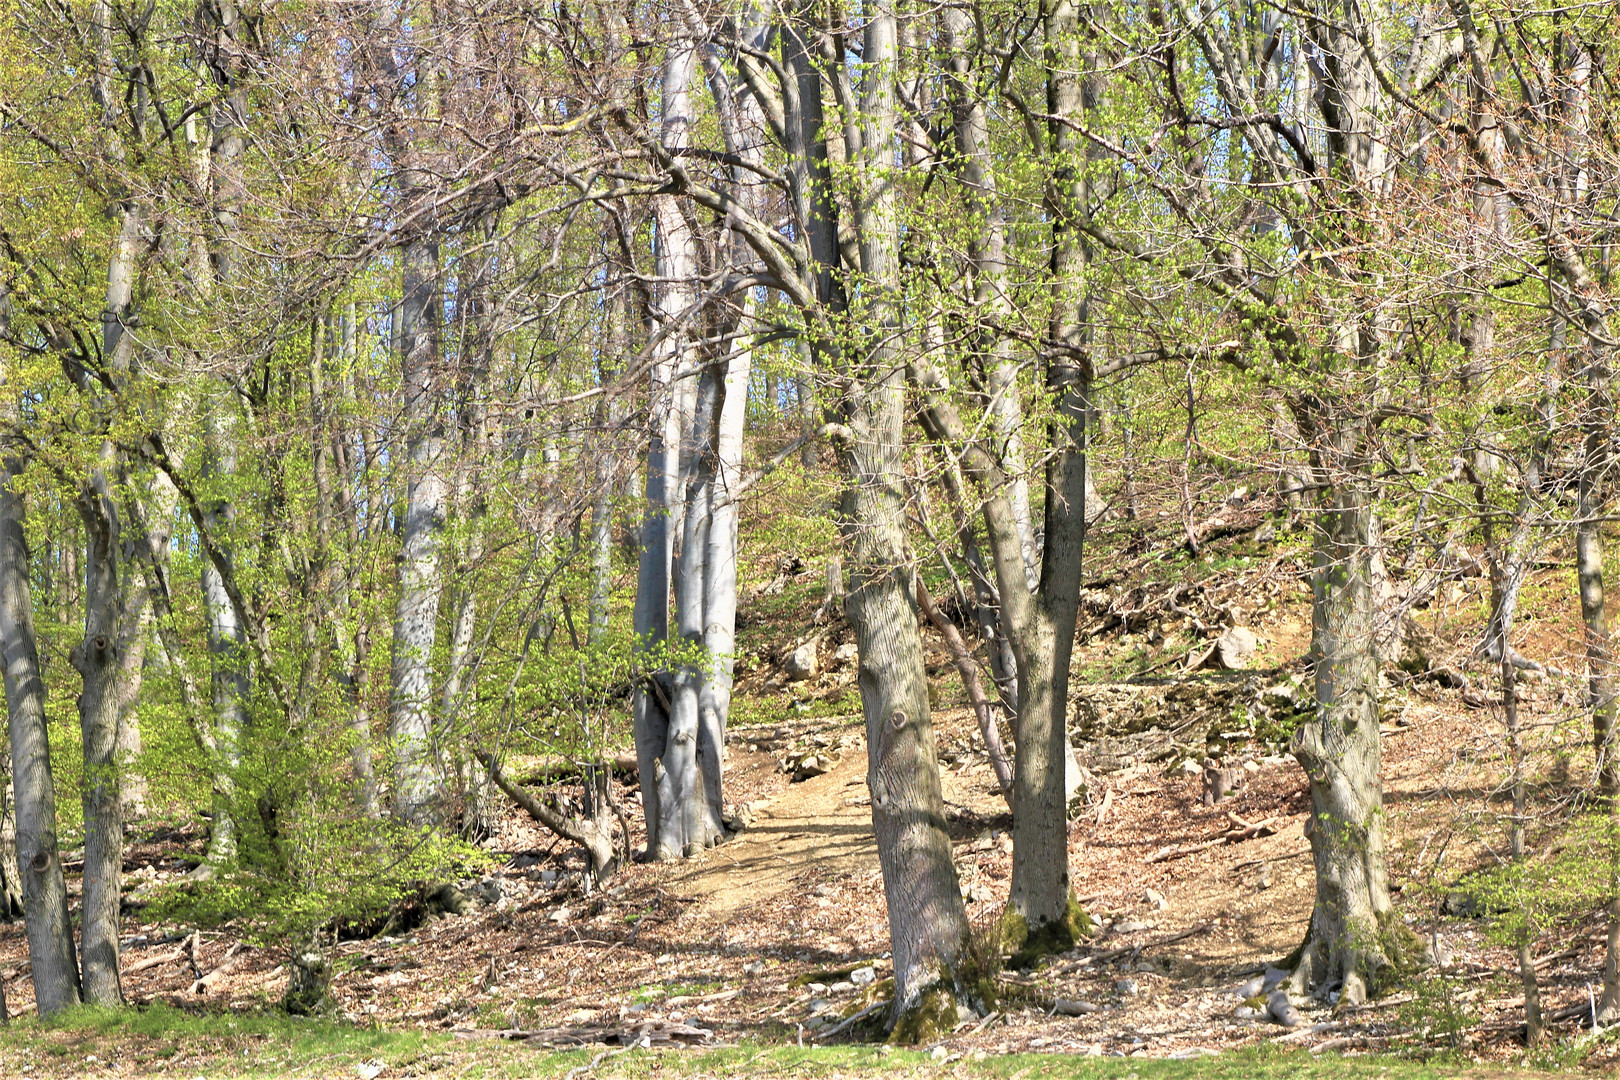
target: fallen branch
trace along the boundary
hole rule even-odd
[[[1235,843],[1275,834],[1280,820],[1274,816],[1252,824],[1228,810],[1227,814],[1232,826],[1228,831],[1213,839],[1189,845],[1167,847],[1153,853],[1144,861],[1150,864],[1173,860],[1228,843]]]
[[[205,995],[227,974],[240,963],[242,953],[248,947],[242,942],[237,942],[229,948],[219,964],[212,971],[192,982],[191,993],[198,995]]]
[[[1128,953],[1137,953],[1175,943],[1206,931],[1210,928],[1210,924],[1206,922],[1149,943],[1138,945],[1126,945],[1086,958],[1091,964],[1105,963]]]
[[[184,948],[177,948],[169,952],[145,959],[124,969],[126,974],[137,974],[158,967],[175,963],[185,958],[186,952]]]
[[[812,1041],[824,1040],[838,1034],[852,1026],[860,1020],[870,1015],[880,1009],[888,1007],[891,1003],[891,999],[885,999],[868,1006],[823,1032],[818,1033],[812,1036]]]
[[[488,770],[490,777],[500,790],[510,798],[532,818],[562,838],[584,845],[586,841],[584,834],[573,819],[564,816],[542,802],[524,788],[510,781],[493,755],[483,750],[475,750],[475,755]]]

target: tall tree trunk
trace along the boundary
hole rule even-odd
[[[653,426],[646,460],[645,505],[633,625],[639,652],[648,653],[667,639],[670,628],[670,597],[675,549],[683,517],[682,462],[691,373],[684,370],[690,353],[684,320],[692,318],[696,264],[695,239],[677,198],[657,195],[653,202],[657,232],[656,273],[661,284],[654,297],[655,365],[652,378]],[[673,751],[679,760],[686,756],[685,744],[674,744],[673,683],[662,670],[646,673],[633,700],[634,733],[648,841],[647,855],[654,860],[681,857],[696,838],[668,834],[664,825],[678,811],[666,804],[671,784],[664,758]],[[690,86],[697,61],[697,47],[684,36],[671,47],[663,75],[663,128],[659,139],[667,150],[681,150],[687,145],[692,120]],[[695,739],[695,726],[679,732]]]
[[[119,966],[119,927],[123,834],[123,817],[118,729],[126,704],[126,656],[139,638],[140,626],[127,566],[121,565],[121,526],[107,473],[112,463],[107,461],[80,493],[79,505],[86,532],[86,584],[84,637],[69,657],[84,679],[79,704],[85,771],[83,794],[85,841],[81,935],[83,991],[87,1002],[111,1006],[123,1005]]]
[[[220,572],[211,559],[202,559],[201,583],[207,622],[214,747],[212,813],[208,845],[199,873],[205,876],[237,856],[237,837],[235,814],[236,777],[241,765],[242,742],[248,726],[247,704],[250,692],[245,631]],[[204,467],[205,474],[224,479],[236,474],[236,425],[224,415],[218,413],[208,420],[208,447]],[[207,507],[207,524],[216,537],[228,537],[235,509],[228,498],[216,498]],[[229,546],[224,557],[231,558]]]
[[[1057,349],[1046,360],[1046,388],[1057,408],[1050,429],[1051,456],[1047,465],[1044,538],[1038,599],[1019,594],[1008,556],[997,553],[997,569],[1004,615],[1013,618],[1020,691],[1014,775],[1014,855],[1008,905],[1000,936],[1003,948],[1024,959],[1069,948],[1089,924],[1073,899],[1067,847],[1067,804],[1072,755],[1067,738],[1068,685],[1078,608],[1087,516],[1087,426],[1091,407],[1091,374],[1081,355],[1087,334],[1087,308],[1083,280],[1088,257],[1079,229],[1087,201],[1084,177],[1071,172],[1048,179],[1046,198],[1052,233],[1049,271],[1054,295],[1047,337]],[[1080,53],[1079,10],[1068,0],[1049,0],[1043,10],[1044,51],[1050,152],[1067,162],[1084,151],[1071,125],[1086,107],[1083,71],[1092,66]]]
[[[1308,776],[1312,810],[1307,827],[1316,871],[1317,894],[1306,939],[1292,981],[1300,991],[1342,982],[1343,1001],[1364,1001],[1380,968],[1389,960],[1383,945],[1385,927],[1393,917],[1386,876],[1377,683],[1379,664],[1373,648],[1375,614],[1372,591],[1371,544],[1372,512],[1364,479],[1342,478],[1325,493],[1316,518],[1312,616],[1317,714],[1295,732],[1292,750]]]
[[[687,660],[678,667],[671,684],[671,706],[661,770],[657,775],[661,816],[658,831],[662,847],[669,857],[691,855],[724,839],[724,830],[719,811],[719,791],[709,793],[707,782],[712,775],[718,789],[721,745],[716,739],[718,718],[702,716],[702,689],[708,678],[705,663]],[[701,378],[686,448],[693,461],[687,475],[681,550],[675,576],[677,629],[682,643],[693,648],[704,645],[714,477],[715,433],[721,386],[714,364],[707,366]]]
[[[897,24],[893,7],[883,0],[867,14],[863,55],[862,181],[856,197],[856,225],[864,280],[858,326],[867,339],[843,404],[849,436],[841,451],[848,483],[842,504],[842,527],[851,562],[846,610],[859,647],[859,683],[866,723],[872,812],[888,908],[895,983],[893,1011],[898,1037],[910,1042],[934,1034],[920,1025],[933,1022],[949,1032],[960,1006],[976,1007],[964,976],[968,926],[944,821],[940,778],[919,626],[913,563],[905,535],[902,435],[905,399],[904,375],[897,362],[899,263],[894,158]]]
[[[400,310],[405,405],[407,489],[392,650],[389,734],[393,763],[393,811],[399,821],[419,828],[442,825],[442,771],[433,723],[432,665],[443,580],[440,551],[447,487],[443,472],[443,424],[438,415],[440,266],[438,244],[418,237],[402,248],[403,300]]]
[[[9,743],[0,743],[0,921],[9,922],[24,915],[22,883],[17,853],[17,822]]]
[[[20,460],[7,454],[0,475],[0,631],[16,811],[16,848],[19,861],[31,973],[38,1013],[45,1017],[80,1003],[80,977],[56,832],[55,796],[45,709],[45,691],[34,630],[29,558],[24,531],[25,502],[14,486],[22,469]]]

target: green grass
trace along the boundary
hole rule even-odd
[[[0,1032],[0,1076],[48,1078],[105,1075],[108,1062],[122,1062],[140,1076],[208,1077],[356,1077],[360,1063],[381,1064],[383,1079],[404,1075],[473,1078],[582,1076],[587,1066],[591,1076],[636,1078],[829,1077],[982,1078],[986,1080],[1285,1080],[1352,1080],[1363,1077],[1392,1080],[1549,1075],[1434,1059],[1414,1061],[1391,1056],[1345,1057],[1263,1047],[1186,1061],[1084,1057],[1071,1054],[1019,1054],[938,1062],[926,1053],[865,1045],[810,1048],[752,1043],[707,1050],[648,1051],[595,1048],[562,1052],[495,1040],[463,1040],[444,1033],[372,1029],[318,1020],[301,1020],[274,1013],[195,1013],[157,1006],[120,1012],[80,1008],[49,1022],[25,1019]]]

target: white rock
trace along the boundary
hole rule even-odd
[[[1152,906],[1155,910],[1164,911],[1168,906],[1168,902],[1166,898],[1163,894],[1152,888],[1146,888],[1144,896],[1145,902]]]
[[[818,649],[819,643],[815,638],[798,645],[787,657],[782,667],[789,680],[800,681],[809,679],[818,673]]]
[[[858,659],[860,649],[856,643],[851,642],[840,645],[835,651],[834,656],[839,663],[847,663]]]
[[[825,996],[828,991],[828,987],[824,984],[817,982],[813,982],[806,985],[806,989],[812,996],[817,998]]]
[[[1073,1016],[1079,1016],[1098,1012],[1100,1007],[1092,1003],[1080,1000],[1058,999],[1054,1003],[1054,1011],[1060,1015]]]
[[[570,917],[570,910],[565,906],[556,909],[548,916],[549,920],[558,923],[566,923]]]
[[[869,966],[855,969],[850,973],[850,981],[856,986],[867,986],[876,981],[876,973],[875,968]]]
[[[1218,666],[1227,670],[1240,670],[1247,667],[1259,643],[1258,635],[1252,630],[1244,627],[1233,627],[1224,632],[1216,641],[1215,658]]]

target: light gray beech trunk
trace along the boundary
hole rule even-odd
[[[689,855],[722,841],[725,834],[719,811],[719,791],[722,745],[718,716],[704,714],[701,701],[708,667],[699,660],[680,664],[671,681],[671,704],[661,771],[657,775],[661,816],[658,829],[662,848],[668,856]],[[715,445],[715,432],[721,387],[713,365],[708,365],[700,379],[687,446],[692,461],[684,479],[686,492],[680,557],[675,566],[675,592],[677,631],[683,644],[700,647],[704,642]],[[712,798],[706,784],[712,775],[716,785]]]
[[[613,453],[613,436],[620,423],[620,407],[615,397],[609,396],[597,404],[596,418],[602,428],[595,466],[596,495],[592,505],[590,532],[591,578],[588,619],[587,642],[594,644],[603,638],[610,626],[613,576],[613,495],[621,480],[619,467]],[[606,302],[604,315],[606,320],[606,349],[599,361],[599,379],[605,385],[614,377],[628,352],[631,316],[628,287],[621,285]]]
[[[80,1003],[80,977],[56,832],[55,796],[45,711],[45,691],[34,630],[29,557],[24,531],[25,508],[22,496],[12,488],[23,465],[9,453],[0,469],[0,633],[16,811],[16,836],[32,981],[39,1014],[45,1017]]]
[[[655,196],[653,210],[657,232],[656,273],[660,283],[654,297],[655,360],[652,381],[653,420],[645,469],[645,507],[633,624],[638,650],[647,654],[669,638],[670,598],[676,542],[684,525],[683,446],[692,407],[689,332],[685,325],[695,301],[696,241],[676,196]],[[700,826],[688,831],[685,822],[702,820],[685,809],[708,801],[696,789],[696,695],[675,715],[677,687],[663,670],[646,672],[633,699],[634,734],[648,839],[647,856],[652,859],[677,858],[707,845],[711,839]],[[675,151],[686,147],[691,125],[691,84],[697,61],[697,46],[685,36],[672,45],[663,71],[661,144]]]
[[[232,815],[241,744],[246,727],[250,682],[245,630],[217,568],[205,557],[200,582],[207,621],[212,713],[212,812],[209,841],[198,875],[206,876],[236,856],[236,824]],[[192,275],[205,302],[213,296],[216,285],[228,284],[233,276],[236,238],[245,190],[238,161],[247,144],[241,125],[248,114],[248,101],[239,80],[242,73],[237,63],[206,65],[224,98],[206,112],[207,124],[199,136],[192,120],[187,127],[188,138],[194,139],[198,188],[211,192],[212,234],[195,242],[194,255],[205,262]],[[208,411],[204,476],[231,477],[237,469],[233,404],[228,394]],[[240,13],[233,3],[225,3],[207,10],[216,21],[211,30],[240,50],[242,29]],[[235,509],[228,498],[215,497],[207,506],[208,523],[215,537],[228,538]],[[235,551],[228,543],[222,546],[222,556],[229,561]]]
[[[898,70],[896,17],[892,6],[883,1],[869,11],[864,34],[861,147],[848,147],[864,172],[855,197],[855,222],[864,281],[857,325],[868,338],[842,404],[849,435],[841,450],[848,483],[842,502],[842,529],[850,558],[850,587],[844,603],[859,649],[859,682],[867,731],[869,792],[889,917],[895,988],[892,1012],[900,1038],[913,1041],[925,1032],[910,1027],[925,1021],[949,1032],[960,1005],[983,1006],[968,999],[962,977],[969,930],[947,832],[920,632],[912,556],[906,540],[903,471],[904,376],[896,356],[899,226],[894,188],[895,90]]]
[[[84,681],[78,704],[85,766],[83,794],[85,845],[81,926],[82,989],[87,1003],[114,1006],[123,1004],[119,968],[119,925],[123,830],[118,728],[126,706],[126,658],[141,633],[128,567],[121,565],[121,522],[105,471],[99,471],[79,494],[79,509],[86,531],[85,636],[69,655]]]
[[[17,835],[15,802],[9,746],[7,742],[0,742],[0,922],[10,922],[24,914],[21,876],[17,855]]]
[[[119,725],[129,705],[130,652],[138,647],[146,598],[124,556],[121,520],[112,484],[124,482],[121,457],[110,441],[103,443],[90,475],[80,486],[77,503],[85,531],[84,637],[69,653],[70,662],[83,678],[78,702],[84,762],[82,798],[85,833],[80,952],[82,993],[87,1003],[109,1006],[123,1005],[119,966],[119,925],[124,827],[119,753]],[[131,368],[136,339],[128,330],[133,319],[137,251],[143,227],[139,206],[128,202],[118,205],[119,231],[108,265],[101,349],[110,370],[126,377]]]
[[[1308,932],[1291,982],[1299,992],[1342,982],[1342,1000],[1364,1001],[1375,973],[1387,960],[1381,940],[1392,911],[1387,881],[1377,691],[1379,664],[1373,645],[1376,611],[1373,595],[1371,552],[1372,509],[1364,478],[1344,478],[1324,494],[1315,520],[1311,658],[1315,667],[1316,715],[1297,729],[1291,749],[1308,777],[1312,811],[1307,827],[1316,873],[1316,897]]]
[[[392,648],[389,736],[393,762],[392,810],[399,821],[419,828],[441,824],[442,771],[433,723],[432,665],[442,587],[441,536],[446,510],[447,486],[442,471],[444,433],[438,409],[440,267],[437,243],[418,237],[402,247],[403,299],[400,307],[407,486]]]
[[[248,726],[247,706],[250,690],[245,631],[220,572],[211,559],[202,560],[201,584],[207,620],[214,749],[212,815],[208,845],[200,872],[205,875],[234,858],[237,852],[236,824],[233,816],[236,776],[241,764],[241,743]],[[204,463],[205,476],[231,477],[236,471],[235,425],[225,416],[216,412],[208,421],[207,456]],[[215,537],[227,537],[235,511],[229,499],[213,499],[207,507],[206,520]],[[227,546],[222,557],[232,558]],[[228,401],[218,407],[230,408]]]

